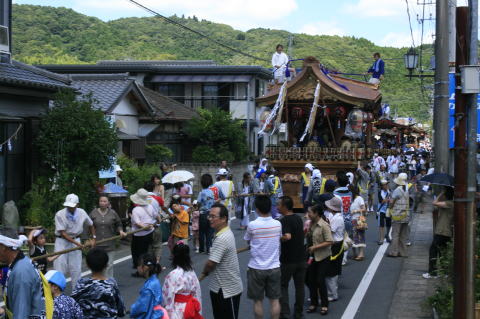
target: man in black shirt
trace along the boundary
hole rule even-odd
[[[304,242],[303,222],[300,216],[293,213],[293,200],[288,196],[282,196],[277,203],[278,210],[282,216],[280,220],[282,226],[281,249],[280,261],[281,265],[281,281],[282,295],[280,300],[281,306],[281,311],[280,318],[291,318],[290,312],[288,290],[290,279],[293,277],[295,289],[295,302],[294,311],[295,319],[303,318],[304,295],[305,297],[304,285],[306,266],[306,260]]]

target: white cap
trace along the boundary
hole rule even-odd
[[[70,194],[66,196],[66,199],[63,205],[63,206],[67,207],[71,207],[73,208],[77,206],[79,202],[79,199],[77,195],[73,194]]]
[[[114,165],[115,172],[122,172],[123,171],[121,167],[119,166],[121,165],[116,165],[118,164]]]
[[[311,171],[315,170],[314,169],[314,167],[311,163],[307,163],[306,165],[305,163],[305,168],[307,168]]]
[[[228,171],[226,169],[222,168],[220,169],[219,169],[216,175],[219,175],[223,176],[228,175]]]

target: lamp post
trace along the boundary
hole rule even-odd
[[[410,48],[404,56],[404,61],[406,69],[409,71],[409,78],[411,81],[413,70],[417,68],[418,62],[418,55],[415,50],[414,48]]]

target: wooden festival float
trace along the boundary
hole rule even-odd
[[[294,79],[283,84],[272,85],[265,95],[256,99],[257,106],[273,107],[269,118],[264,119],[264,134],[274,134],[281,127],[285,134],[284,139],[275,145],[267,145],[264,155],[278,172],[282,182],[284,194],[294,198],[296,208],[302,207],[300,196],[300,175],[306,163],[311,163],[321,170],[323,176],[334,176],[337,170],[352,170],[356,168],[357,162],[371,159],[375,151],[386,156],[393,151],[385,149],[375,149],[373,145],[373,124],[379,114],[382,96],[377,85],[344,77],[329,71],[314,57],[306,57],[304,61],[303,68]]]

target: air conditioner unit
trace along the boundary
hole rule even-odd
[[[10,53],[9,38],[9,28],[5,26],[0,26],[0,53]]]

